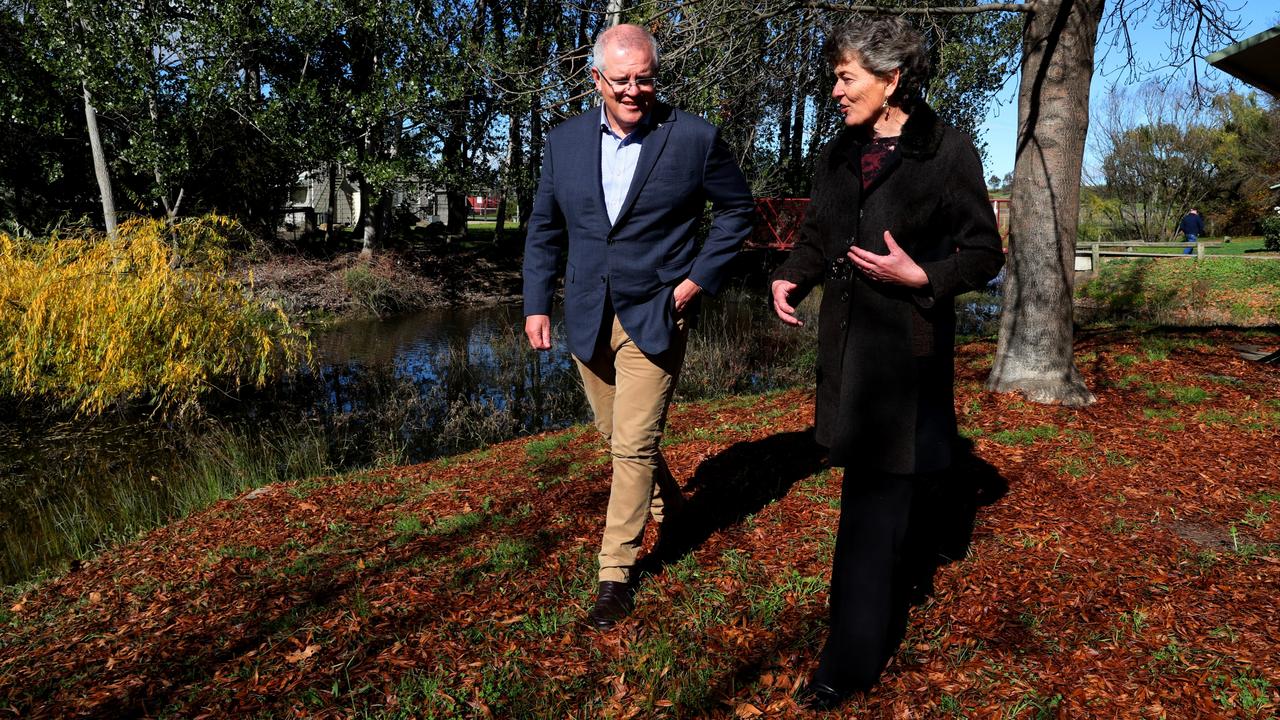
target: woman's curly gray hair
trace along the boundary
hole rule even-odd
[[[895,69],[900,70],[900,79],[896,89],[889,99],[890,103],[908,110],[923,99],[924,88],[929,79],[930,63],[922,34],[901,16],[875,16],[861,18],[839,25],[829,33],[822,50],[824,57],[831,67],[855,58],[863,68],[886,81]]]

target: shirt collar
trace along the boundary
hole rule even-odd
[[[633,136],[637,140],[649,131],[653,116],[652,109],[643,116],[636,128],[627,137]],[[600,105],[600,126],[602,133],[614,135],[613,129],[609,123],[604,105]]]

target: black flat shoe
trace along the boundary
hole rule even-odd
[[[630,614],[634,607],[634,597],[635,589],[633,584],[624,582],[602,581],[599,585],[598,596],[594,606],[587,617],[588,624],[597,629],[607,629],[613,627],[620,620]]]
[[[811,682],[797,692],[794,699],[800,707],[806,710],[816,712],[824,712],[833,710],[844,704],[852,693],[842,692],[822,682]]]

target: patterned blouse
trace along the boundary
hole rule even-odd
[[[862,185],[864,194],[884,176],[896,163],[899,137],[876,137],[863,146],[860,160]]]

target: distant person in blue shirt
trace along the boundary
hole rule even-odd
[[[1178,227],[1178,231],[1182,233],[1184,237],[1184,242],[1193,244],[1197,242],[1199,236],[1203,234],[1204,230],[1204,223],[1202,218],[1196,208],[1191,208],[1189,211],[1181,220]],[[1192,254],[1194,250],[1194,246],[1185,248],[1184,254]]]

